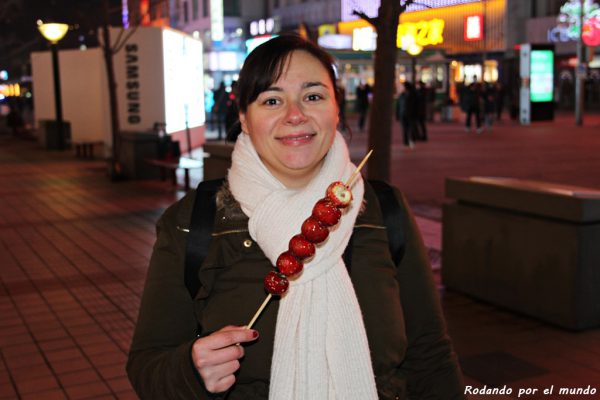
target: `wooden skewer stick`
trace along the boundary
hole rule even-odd
[[[269,293],[259,308],[250,321],[246,326],[247,329],[251,329],[253,325],[269,302],[272,296],[273,295]],[[350,188],[349,187],[356,176],[360,171],[371,155],[374,150],[370,150],[360,163],[356,169],[349,178],[346,183],[346,187]]]
[[[346,187],[350,188],[352,182],[356,176],[362,168],[372,154],[373,150],[370,150],[360,163],[356,169],[349,178],[346,183]]]
[[[266,297],[262,304],[254,315],[251,320],[246,327],[247,329],[251,329],[251,328],[268,303],[272,296],[271,292]]]

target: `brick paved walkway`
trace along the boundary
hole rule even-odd
[[[71,154],[43,151],[34,143],[0,137],[0,399],[136,399],[126,379],[124,366],[154,235],[154,223],[165,207],[182,195],[164,182],[152,181],[110,183],[102,161],[78,161]],[[600,188],[600,124],[593,123],[583,128],[574,128],[565,116],[555,124],[542,124],[526,129],[507,122],[485,135],[466,134],[458,124],[436,124],[431,126],[430,143],[419,143],[414,151],[402,148],[396,126],[394,146],[394,182],[400,185],[415,208],[421,230],[434,260],[439,265],[440,238],[439,205],[443,200],[443,177],[449,175],[489,174],[544,179]],[[472,300],[454,293],[446,293],[442,289],[444,309],[452,336],[469,384],[476,385],[508,384],[513,387],[578,386],[594,385],[600,392],[600,330],[571,333]],[[350,151],[358,159],[364,153],[365,137],[355,133]],[[192,174],[192,185],[202,177]]]

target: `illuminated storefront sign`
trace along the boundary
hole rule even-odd
[[[532,49],[530,55],[530,102],[549,102],[553,101],[553,94],[554,90],[553,86],[554,78],[554,52],[551,50],[538,50]]]
[[[398,25],[397,42],[397,47],[406,50],[412,46],[416,45],[422,47],[440,44],[444,41],[443,35],[445,23],[444,20],[435,18],[427,21],[411,22],[404,22]]]
[[[277,32],[278,30],[276,26],[276,22],[274,18],[270,18],[266,19],[251,21],[249,27],[250,34],[253,36],[257,36],[267,34],[271,34]]]
[[[445,23],[444,20],[436,18],[428,21],[408,22],[399,23],[397,31],[397,47],[406,51],[411,50],[411,54],[421,51],[423,47],[441,44],[444,40],[443,35]],[[355,28],[352,31],[352,49],[356,51],[372,51],[376,49],[376,42],[377,34],[371,26]]]
[[[547,35],[549,42],[561,42],[576,41],[579,35],[579,30],[580,0],[568,0],[560,9],[560,13],[557,19],[558,25],[549,30]],[[583,25],[582,34],[582,39],[585,45],[594,46],[600,45],[600,6],[593,0],[584,0],[584,7]]]
[[[483,26],[483,14],[476,14],[474,15],[468,15],[464,17],[464,41],[475,41],[482,40],[484,35]]]
[[[211,34],[211,39],[216,42],[221,42],[224,38],[224,23],[223,4],[223,0],[210,0],[210,12]]]
[[[352,41],[352,49],[356,51],[372,51],[376,49],[376,41],[377,35],[372,27],[364,27],[362,28],[358,28],[353,30]]]

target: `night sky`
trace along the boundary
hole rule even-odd
[[[71,25],[71,29],[60,43],[60,48],[73,48],[85,43],[89,47],[96,46],[95,29],[102,24],[104,16],[102,5],[104,0],[0,0],[0,69],[8,69],[10,77],[15,78],[22,74],[27,74],[29,55],[32,51],[46,50],[48,46],[46,41],[37,30],[36,20],[40,19],[50,22],[64,22]],[[121,0],[109,0],[110,8],[110,22],[114,25],[121,25]]]

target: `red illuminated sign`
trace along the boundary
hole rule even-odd
[[[464,17],[464,41],[475,41],[482,40],[484,35],[483,26],[483,14],[475,14],[473,15],[468,15]]]

